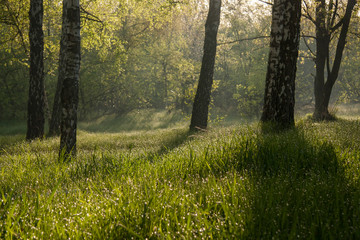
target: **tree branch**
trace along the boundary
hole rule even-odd
[[[301,15],[306,18],[312,22],[312,23],[316,25],[316,23],[315,19],[311,16],[309,11],[309,7],[306,1],[303,1],[305,5],[306,10],[305,8],[304,11],[306,13]]]
[[[262,0],[258,0],[259,2],[272,6],[273,4],[273,3]]]
[[[316,37],[303,35],[300,37],[302,37],[305,44],[308,49],[312,55],[313,57],[312,58],[313,60],[316,56],[316,54],[314,52],[310,47],[306,40],[307,36],[308,38],[312,37],[314,38]]]
[[[329,26],[332,28],[331,26],[333,26],[333,24],[334,24],[337,13],[338,7],[338,0],[336,0],[335,7],[334,8],[334,12]],[[341,22],[343,21],[341,20],[337,25]]]
[[[80,7],[81,13],[85,14],[85,16],[81,16],[81,18],[96,22],[103,24],[104,24],[102,20],[100,18],[93,14],[88,12],[89,11],[87,11],[82,7]]]
[[[17,30],[17,34],[19,34],[21,39],[21,43],[23,48],[26,55],[28,54],[27,44],[25,43],[25,39],[19,23],[18,16],[12,11],[11,7],[7,1],[6,1],[4,5],[6,6],[7,10],[9,13],[12,20],[13,26],[15,26],[16,30]]]
[[[330,28],[331,33],[332,33],[342,26],[343,22],[343,17],[335,26]]]
[[[218,46],[221,45],[236,43],[238,42],[249,41],[260,39],[263,39],[270,38],[270,36],[256,36],[258,37],[246,38],[240,39],[232,41],[226,42],[221,42],[217,44]]]

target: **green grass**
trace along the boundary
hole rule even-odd
[[[176,127],[153,130],[110,133],[80,131],[78,138],[78,157],[67,164],[57,161],[59,138],[51,138],[43,141],[25,142],[19,137],[1,137],[0,160],[0,238],[9,239],[33,238],[46,239],[196,239],[273,239],[360,239],[360,121],[342,120],[326,123],[314,123],[306,119],[298,122],[295,129],[280,133],[261,133],[258,125],[240,125],[212,128],[205,133],[189,134],[186,127]]]
[[[178,126],[177,127],[184,125],[184,116],[180,112],[176,111],[159,111],[155,109],[145,109],[143,110],[135,110],[125,115],[120,117],[115,115],[107,116],[102,117],[94,121],[84,122],[80,122],[79,126],[80,128],[90,132],[107,132],[114,133],[131,131],[148,130],[161,129]]]
[[[14,121],[7,120],[4,120],[0,121],[0,135],[8,135],[25,134],[26,132],[26,120],[20,121],[22,120],[12,120]]]

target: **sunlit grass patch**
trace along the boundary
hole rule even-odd
[[[12,144],[5,144],[4,150],[0,155],[0,230],[1,238],[22,238],[61,239],[65,238],[96,239],[146,239],[180,238],[251,239],[299,239],[319,238],[352,239],[359,238],[360,194],[359,141],[357,137],[360,132],[357,121],[340,120],[336,122],[320,123],[304,120],[297,122],[297,128],[282,132],[263,134],[258,125],[241,125],[211,128],[205,132],[194,134],[188,132],[187,127],[177,127],[158,130],[112,133],[93,133],[80,130],[78,137],[78,156],[69,163],[58,162],[58,137],[30,142],[9,140]]]
[[[178,127],[184,125],[184,117],[181,112],[177,111],[160,111],[153,109],[145,109],[141,110],[135,110],[122,116],[117,116],[115,115],[102,117],[94,121],[85,122],[81,122],[79,125],[80,128],[91,132],[108,132],[113,133],[123,131],[130,131],[147,130],[162,129],[172,127]]]
[[[332,108],[335,110],[337,116],[341,117],[339,118],[344,118],[350,120],[359,120],[360,112],[360,104],[358,103],[356,104],[340,104]]]

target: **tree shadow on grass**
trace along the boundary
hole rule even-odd
[[[257,150],[252,159],[245,159],[238,167],[248,169],[251,173],[252,189],[249,194],[251,204],[248,213],[250,217],[245,224],[244,237],[250,239],[360,239],[360,211],[358,206],[360,202],[360,194],[359,187],[351,182],[346,176],[344,163],[338,157],[334,146],[328,142],[309,139],[300,131],[295,129],[277,134],[265,134],[257,139]]]

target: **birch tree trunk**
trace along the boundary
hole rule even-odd
[[[205,26],[205,31],[204,50],[201,69],[197,90],[193,106],[190,128],[190,130],[205,129],[207,128],[208,114],[208,107],[209,109],[211,90],[212,86],[217,42],[217,34],[220,21],[221,4],[221,0],[210,0],[210,4],[207,19]]]
[[[265,91],[263,111],[261,119],[262,122],[273,122],[283,128],[294,126],[295,85],[298,52],[299,46],[300,32],[301,0],[275,0],[272,9],[272,22],[271,31],[270,50],[268,64],[265,87]]]
[[[77,119],[78,96],[79,86],[80,55],[80,9],[79,0],[64,0],[64,11],[66,11],[63,25],[64,29],[63,31],[64,47],[64,77],[61,92],[61,109],[62,107],[61,126],[60,151],[60,156],[64,154],[64,159],[67,160],[76,154],[76,141]]]
[[[29,92],[28,105],[27,128],[26,140],[30,140],[44,137],[45,112],[45,99],[44,76],[44,65],[43,61],[44,41],[44,37],[42,28],[43,22],[43,0],[30,0],[30,7],[29,15],[30,25],[29,31],[30,49],[30,71]]]

